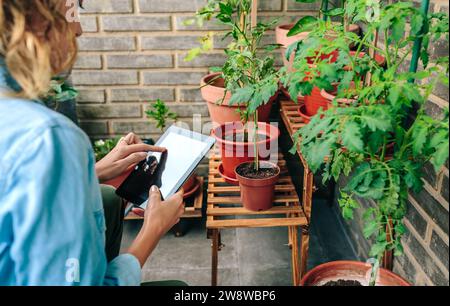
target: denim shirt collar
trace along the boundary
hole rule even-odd
[[[3,92],[11,91],[12,90],[17,92],[20,91],[20,87],[18,83],[13,79],[8,70],[5,63],[4,58],[0,56],[0,95],[2,91]]]

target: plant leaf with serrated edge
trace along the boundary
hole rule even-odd
[[[361,138],[362,137],[359,125],[354,122],[351,121],[346,124],[344,129],[342,133],[342,142],[345,147],[352,151],[358,152],[362,152],[364,144]]]
[[[422,125],[419,125],[413,130],[412,145],[413,154],[416,156],[422,153],[422,151],[426,142],[427,138],[428,131],[426,126]]]

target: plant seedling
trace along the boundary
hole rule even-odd
[[[168,119],[177,120],[178,116],[176,113],[170,111],[169,107],[162,100],[158,99],[151,107],[153,107],[145,112],[148,118],[153,120],[156,124],[156,127],[161,130],[162,133],[166,127]]]

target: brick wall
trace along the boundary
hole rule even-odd
[[[408,232],[404,237],[405,255],[394,259],[394,271],[407,279],[412,283],[418,285],[449,285],[449,169],[448,164],[437,174],[429,163],[423,170],[424,174],[425,189],[419,194],[410,193],[409,197],[408,214],[405,222]],[[370,248],[369,244],[364,238],[362,232],[363,224],[361,210],[355,214],[355,220],[349,223],[348,233],[354,242],[358,255],[362,259],[366,259]],[[426,106],[428,114],[436,118],[442,117],[443,109],[449,106],[449,88],[443,85],[439,85],[431,96]],[[442,11],[448,13],[449,2],[445,0],[431,0],[430,10],[437,12]],[[443,41],[430,47],[434,56],[448,54],[448,41]],[[360,204],[364,209],[375,204],[361,199]],[[342,178],[338,186],[344,186],[347,180]]]
[[[221,65],[224,61],[223,48],[226,44],[217,37],[214,51],[191,62],[182,61],[188,50],[198,46],[198,39],[211,30],[223,30],[213,22],[199,29],[195,26],[184,26],[183,21],[193,16],[196,9],[204,5],[205,0],[87,0],[81,17],[84,34],[79,40],[80,54],[71,78],[81,94],[78,100],[78,111],[82,127],[92,138],[99,138],[111,135],[120,135],[129,131],[133,131],[143,136],[156,136],[159,132],[145,117],[144,113],[148,101],[153,101],[159,98],[168,102],[170,106],[184,121],[191,122],[193,113],[200,114],[206,121],[208,115],[207,106],[202,100],[199,89],[200,80],[208,71],[208,67]],[[260,0],[260,18],[280,17],[280,22],[291,22],[317,8],[316,4],[299,4],[292,0]],[[274,32],[267,34],[266,43],[275,43]]]

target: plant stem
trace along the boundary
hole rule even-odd
[[[258,110],[256,110],[254,117],[254,122],[255,126],[254,131],[255,131],[254,140],[254,145],[255,163],[255,170],[258,171],[259,171],[259,150],[258,146],[259,138],[258,131],[259,133],[259,129],[258,120],[259,122],[258,115]]]

